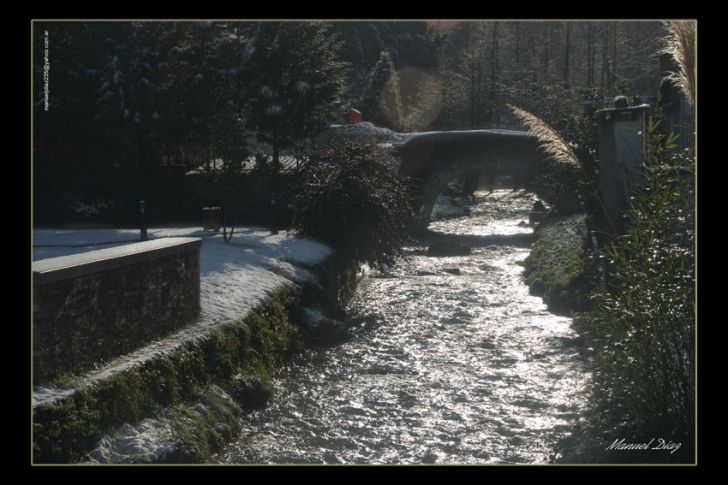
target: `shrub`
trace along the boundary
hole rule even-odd
[[[317,150],[303,175],[303,185],[299,198],[294,223],[300,234],[318,239],[352,260],[374,266],[392,263],[401,253],[401,244],[407,235],[413,216],[406,187],[387,163],[389,156],[384,149],[373,143],[355,144],[348,142],[338,142]]]
[[[693,179],[690,175],[694,161],[689,153],[671,153],[671,138],[655,133],[655,126],[651,124],[643,186],[634,199],[628,214],[629,225],[626,235],[611,242],[601,254],[604,273],[593,294],[594,311],[576,319],[577,328],[591,340],[595,350],[594,367],[594,390],[591,402],[595,427],[606,434],[619,432],[621,437],[647,438],[660,437],[682,443],[682,448],[673,456],[663,453],[653,459],[692,460],[695,381],[695,316]]]
[[[582,168],[550,161],[548,161],[546,166],[533,183],[533,189],[536,194],[550,205],[559,215],[571,215],[585,212],[594,213],[595,179],[590,178]]]
[[[514,115],[538,140],[539,149],[544,155],[544,164],[540,167],[532,189],[543,199],[555,208],[558,213],[568,215],[586,211],[591,200],[595,198],[595,178],[592,170],[587,170],[583,161],[575,151],[579,146],[578,142],[567,142],[555,128],[540,118],[529,112],[515,106],[509,106]],[[581,127],[574,132],[580,135],[577,139],[583,139],[585,144],[590,141],[589,133],[593,130],[593,124],[586,119],[577,124]],[[582,149],[580,155],[584,154]]]

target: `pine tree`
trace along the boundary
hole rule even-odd
[[[379,106],[383,88],[394,71],[394,66],[388,51],[385,49],[380,52],[379,59],[373,69],[369,77],[369,82],[365,93],[361,102],[361,110],[365,118],[374,120],[378,118],[379,114]]]
[[[105,41],[105,57],[97,91],[97,114],[94,119],[100,125],[107,136],[114,139],[120,146],[120,151],[123,155],[118,162],[128,164],[135,175],[136,197],[144,200],[154,187],[148,187],[147,176],[157,159],[154,154],[153,141],[160,114],[162,85],[161,81],[160,54],[155,42],[164,24],[132,22],[120,24],[113,29]]]
[[[99,133],[92,121],[95,111],[95,91],[98,85],[100,52],[97,48],[100,32],[98,25],[77,22],[67,23],[50,22],[34,24],[34,171],[34,201],[37,213],[46,221],[61,223],[64,217],[64,207],[63,198],[81,191],[90,179],[96,178],[94,169],[107,170],[114,165],[112,157],[98,157]],[[48,111],[45,110],[45,94],[44,75],[46,31],[48,44]]]
[[[275,210],[275,199],[278,190],[277,181],[280,170],[280,151],[312,137],[327,127],[333,120],[339,108],[340,97],[343,90],[343,65],[337,58],[337,45],[328,33],[325,25],[320,23],[298,23],[266,22],[258,25],[247,42],[245,49],[248,56],[245,63],[245,71],[249,74],[245,87],[250,128],[258,134],[258,140],[272,146],[271,207],[270,212],[272,229],[276,233]]]

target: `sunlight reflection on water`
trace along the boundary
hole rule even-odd
[[[575,345],[569,319],[549,313],[540,298],[531,296],[522,279],[522,262],[529,253],[528,247],[499,244],[477,244],[479,237],[527,234],[533,230],[518,223],[527,220],[533,197],[517,197],[509,191],[497,191],[492,194],[478,193],[471,216],[432,223],[430,230],[463,237],[474,248],[470,256],[434,258],[414,254],[401,261],[393,271],[397,278],[364,278],[350,306],[351,316],[365,323],[354,329],[351,341],[332,349],[307,351],[293,362],[275,382],[276,398],[268,408],[245,417],[243,435],[217,459],[231,463],[545,463],[557,439],[568,431],[583,408],[588,375]],[[460,268],[460,275],[442,271],[447,268]]]

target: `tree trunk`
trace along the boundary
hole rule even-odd
[[[475,115],[473,123],[471,123],[471,128],[475,128],[479,127],[481,120],[481,95],[482,73],[482,52],[479,47],[478,51],[477,70],[477,75],[475,85]]]
[[[551,30],[550,25],[545,25],[545,34],[543,54],[543,69],[544,81],[548,81],[548,70],[550,62],[550,36]]]
[[[269,214],[269,217],[271,229],[271,234],[278,234],[276,214],[278,191],[278,181],[280,169],[279,152],[279,142],[275,133],[274,134],[272,148],[273,153],[272,156],[272,170],[270,180]]]
[[[237,105],[238,116],[243,120],[244,108],[243,83],[244,61],[245,57],[240,55],[240,61],[238,65],[238,70],[236,74],[236,93],[237,97],[236,101]],[[241,36],[238,25],[235,25],[235,34],[238,40],[238,44],[242,52],[244,48],[244,43]]]
[[[515,56],[516,72],[520,74],[520,23],[515,23]]]
[[[225,206],[221,206],[221,211],[223,235],[223,239],[225,244],[229,243],[228,239],[227,230],[227,222],[226,211],[227,207]]]
[[[564,80],[565,87],[568,89],[569,87],[569,80],[570,58],[570,44],[571,26],[571,22],[566,22],[566,30],[565,53]]]
[[[609,42],[609,26],[608,22],[605,26],[604,41],[602,52],[602,66],[600,87],[604,90],[605,86],[608,90],[611,90],[611,81],[609,78],[609,62],[608,58]]]
[[[64,209],[66,209],[60,196],[62,192],[68,185],[68,174],[64,173],[60,168],[62,165],[58,162],[62,160],[60,150],[58,136],[54,130],[50,130],[46,137],[48,143],[49,153],[51,153],[50,162],[51,171],[52,175],[51,180],[51,193],[55,195],[56,204],[54,205],[56,209],[54,216],[54,222],[59,226],[63,224],[65,217]],[[67,160],[63,159],[64,163]]]
[[[593,23],[591,22],[588,23],[587,56],[587,85],[589,88],[593,87],[594,81],[594,46]]]
[[[528,30],[529,32],[530,51],[529,67],[532,72],[532,82],[538,82],[538,77],[537,70],[538,60],[536,50],[536,37],[535,29],[532,28]]]
[[[143,190],[142,186],[143,182],[143,172],[144,172],[142,159],[140,151],[140,140],[141,136],[138,128],[134,127],[134,150],[136,162],[137,170],[137,200],[143,200]]]
[[[612,47],[611,64],[611,68],[610,70],[612,78],[616,81],[617,73],[617,40],[618,30],[619,24],[615,23],[613,28],[612,39]]]
[[[497,61],[498,53],[498,42],[497,38],[498,24],[494,23],[492,31],[491,50],[491,57],[490,61],[491,67],[489,93],[489,103],[491,108],[489,116],[489,122],[492,118],[494,109],[496,94],[496,74],[498,67]]]

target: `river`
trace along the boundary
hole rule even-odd
[[[275,380],[275,396],[269,407],[245,416],[242,435],[215,459],[221,463],[445,463],[450,464],[547,463],[557,439],[570,432],[585,407],[589,374],[579,352],[570,318],[550,314],[540,298],[530,295],[522,277],[524,260],[528,256],[533,229],[518,224],[526,219],[534,198],[507,190],[497,190],[492,193],[478,192],[469,216],[434,222],[428,228],[436,233],[405,248],[409,254],[386,274],[371,272],[362,280],[348,309],[354,326],[349,342],[327,349],[310,349],[293,360]],[[433,239],[452,240],[472,247],[470,256],[428,257],[423,252]]]

